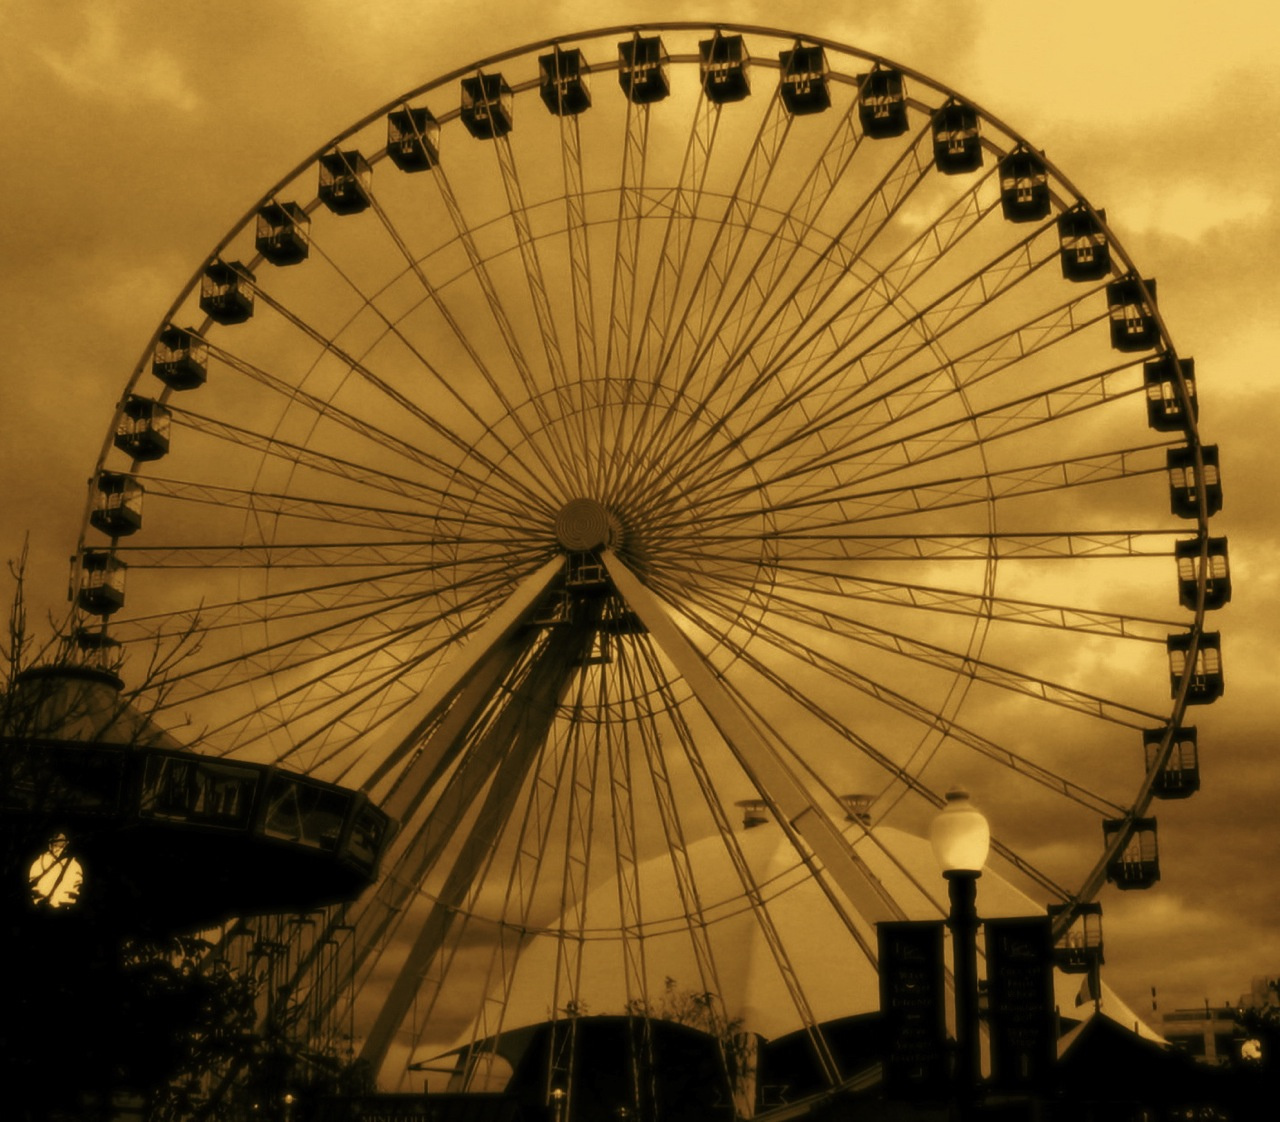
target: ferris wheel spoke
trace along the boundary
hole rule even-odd
[[[264,288],[257,286],[254,294],[287,322],[367,384],[375,389],[404,413],[423,424],[432,434],[453,444],[466,454],[467,458],[493,468],[473,446],[468,445],[434,415],[372,370],[364,363],[274,297]],[[307,405],[327,418],[336,409],[332,401],[324,401],[295,387],[222,349],[210,346],[211,353],[241,373]],[[426,461],[435,465],[444,475],[460,475],[479,487],[481,480],[462,470],[461,466],[427,456]],[[423,456],[421,450],[406,442],[397,441],[397,447],[411,449]],[[366,305],[373,303],[365,296]],[[375,429],[380,436],[387,436]]]
[[[795,1009],[812,1040],[825,1076],[832,1085],[839,1081],[839,1066],[827,1045],[785,944],[778,931],[760,886],[750,867],[729,821],[714,781],[693,735],[670,694],[669,684],[664,679],[662,688],[678,743],[693,773],[704,804],[711,811],[737,880]],[[654,644],[646,639],[645,650],[655,679],[660,674]],[[858,929],[850,923],[847,928],[865,954],[871,953]],[[788,835],[802,860],[809,861],[795,831],[789,830]],[[845,916],[841,907],[837,914]]]
[[[946,669],[973,681],[1018,693],[1110,722],[1134,728],[1146,728],[1160,721],[1159,716],[1129,705],[988,661],[857,619],[834,609],[778,594],[770,600],[781,618],[816,629],[819,633],[839,636],[901,656],[906,659]]]
[[[437,505],[449,497],[448,491],[439,486],[393,473],[377,467],[262,434],[243,426],[231,424],[190,411],[169,407],[174,421],[190,430],[263,454],[281,462],[297,465],[352,483],[376,493],[432,501],[435,517],[444,517]],[[516,512],[528,512],[528,505],[512,501],[506,505],[477,497],[488,493],[482,489],[474,495],[459,493],[452,496],[450,506],[474,502],[479,508],[500,516],[515,517]],[[465,506],[457,516],[466,518]]]
[[[614,681],[620,720],[604,725],[607,750],[609,804],[617,877],[618,931],[626,1010],[651,1008],[644,930],[646,900],[640,875],[640,847],[637,824],[640,819],[635,771],[639,764],[633,765],[633,744],[630,729],[638,730],[636,740],[642,740],[652,733],[652,712],[646,712],[636,700],[642,695],[638,668],[631,644],[618,643]],[[667,823],[664,817],[661,823],[665,831]]]
[[[585,942],[589,925],[589,886],[595,852],[595,833],[591,827],[595,818],[599,756],[595,745],[589,742],[590,732],[576,716],[580,714],[585,700],[586,676],[577,676],[577,694],[568,725],[566,750],[570,756],[567,779],[567,812],[564,823],[563,854],[558,902],[559,928],[555,936],[555,959],[550,990],[551,997],[550,1018],[553,1025],[564,1016],[573,1017],[584,1008],[581,985]]]
[[[815,408],[797,401],[798,427],[783,431],[745,462],[748,468],[795,445],[805,454],[804,444],[819,439],[818,451],[806,462],[816,470],[840,462],[834,455],[845,450],[863,450],[867,439],[873,440],[909,418],[945,403],[958,390],[967,390],[1071,340],[1075,335],[1105,318],[1104,314],[1084,318],[1079,314],[1088,297],[1083,297],[1009,330],[963,354],[917,372],[886,389],[877,382],[857,384],[841,396],[823,395]],[[1057,399],[1094,379],[1105,383],[1109,376],[1132,368],[1132,363],[1109,367],[1097,374],[1043,390],[1006,404],[1003,408],[1034,410],[1037,398],[1045,399],[1045,415],[1053,417]],[[1003,407],[995,406],[985,410],[966,409],[965,421],[981,422]],[[702,483],[703,488],[715,487],[731,471],[721,468]],[[787,416],[786,411],[779,409],[763,420],[766,424]],[[919,439],[927,430],[897,439]],[[868,395],[868,386],[877,391]]]
[[[1073,605],[1048,603],[909,582],[873,578],[799,564],[781,558],[772,563],[771,572],[778,577],[778,584],[796,593],[807,592],[836,595],[844,599],[887,604],[917,610],[958,614],[968,618],[987,613],[994,622],[1022,624],[1082,633],[1163,643],[1170,632],[1184,625],[1173,620],[1081,608]],[[729,581],[746,586],[751,578],[745,573],[733,579],[722,573],[713,573],[707,578],[719,584]]]
[[[665,427],[668,415],[658,409],[659,394],[666,386],[669,369],[679,378],[687,342],[696,348],[724,283],[742,251],[744,240],[740,233],[749,228],[758,211],[793,121],[775,90],[763,116],[736,182],[712,230],[710,244],[702,254],[702,264],[688,284],[684,282],[695,221],[702,206],[701,202],[719,110],[705,98],[699,101],[699,113],[713,113],[711,137],[688,150],[702,162],[687,190],[683,173],[663,242],[658,268],[645,313],[641,355],[650,381],[627,440],[631,447],[649,445],[648,430]],[[628,475],[618,480],[618,488],[624,492],[633,490],[641,457],[624,454],[619,460],[632,466]],[[696,123],[693,137],[701,140]]]
[[[723,409],[727,419],[743,415],[749,421],[753,412],[763,407],[765,392],[779,377],[794,388],[786,401],[801,400],[832,377],[822,372],[843,357],[866,330],[897,302],[910,299],[911,291],[937,267],[994,213],[996,202],[990,195],[991,177],[987,174],[936,218],[912,242],[883,267],[866,275],[854,290],[829,308],[826,303],[839,290],[831,290],[818,307],[827,308],[820,316],[816,306],[804,324],[805,331],[796,330],[786,341],[786,349],[767,362],[754,364],[754,374],[743,388],[738,388],[736,380],[727,384],[731,403]],[[899,331],[920,330],[910,319],[898,326]]]
[[[661,382],[667,369],[682,370],[706,337],[706,331],[748,242],[741,233],[752,228],[761,210],[766,192],[790,134],[793,117],[786,111],[781,98],[775,90],[744,162],[736,184],[713,231],[712,239],[678,317],[673,301],[661,336],[662,346],[653,357],[654,381]]]
[[[280,570],[291,569],[398,569],[437,562],[440,549],[463,545],[494,546],[497,540],[493,537],[449,537],[436,541],[424,539],[298,543],[286,544],[117,546],[116,551],[131,568],[211,568]],[[549,547],[530,547],[530,554],[541,559],[546,557]]]
[[[450,558],[402,569],[355,576],[340,580],[298,585],[217,602],[204,601],[169,611],[140,614],[113,620],[113,635],[123,642],[154,641],[184,637],[196,622],[202,635],[242,627],[247,623],[270,623],[355,608],[419,594],[430,574],[455,567],[456,562]],[[480,568],[515,563],[519,566],[541,559],[541,551],[502,548],[491,554],[473,554],[472,564]]]
[[[590,255],[590,242],[587,216],[581,131],[577,114],[563,114],[560,119],[561,152],[566,215],[567,251],[575,333],[576,369],[578,381],[581,385],[593,382],[599,373],[600,362]]]
[[[775,650],[807,664],[904,715],[1016,773],[1096,813],[1113,816],[1124,813],[1122,807],[1098,794],[954,721],[889,686],[859,672],[778,627],[762,623],[758,632]],[[913,791],[926,792],[931,803],[939,797],[913,778],[914,773],[892,760],[821,707],[811,693],[788,681],[776,667],[770,665],[733,636],[733,601],[709,592],[696,599],[725,624],[716,624],[707,614],[691,611],[688,617],[707,634],[724,645],[794,703],[799,704],[856,745],[860,752]],[[790,600],[794,610],[782,613],[789,621],[813,625],[805,606]],[[838,792],[828,791],[837,800]]]
[[[465,519],[448,513],[381,506],[366,502],[342,501],[332,497],[239,488],[147,475],[144,479],[148,498],[214,506],[224,509],[250,510],[256,517],[294,521],[304,521],[368,529],[410,531],[431,527],[434,535],[439,537],[441,528],[453,525],[492,529],[510,534],[510,518],[501,521],[488,519],[476,512]]]
[[[380,222],[431,304],[447,325],[453,338],[460,344],[498,403],[502,414],[512,417],[525,442],[551,479],[557,479],[556,466],[547,459],[520,416],[513,402],[436,286],[430,279],[398,229],[390,212],[370,190],[369,199]],[[471,264],[472,271],[521,381],[525,393],[532,398],[544,425],[551,428],[537,391],[535,379],[480,251],[443,168],[437,165],[430,175],[447,210],[459,240]],[[450,380],[436,374],[437,379],[466,410],[479,420],[472,404],[454,388]],[[509,445],[500,444],[505,454],[512,451]],[[466,443],[459,441],[459,446],[468,451]],[[535,482],[544,482],[535,474]]]
[[[859,749],[863,755],[877,763],[895,783],[939,810],[947,804],[943,793],[921,781],[918,776],[889,758],[815,702],[811,695],[803,691],[796,691],[780,678],[777,685],[794,695],[793,699]],[[951,738],[993,759],[1018,761],[1010,769],[1036,778],[1051,790],[1060,789],[1046,770],[967,730],[948,723],[943,731]],[[1004,859],[1059,900],[1069,899],[1069,893],[1046,874],[998,838],[992,837],[991,848]],[[873,829],[867,829],[866,836],[924,898],[933,899],[932,888],[924,883],[885,846]],[[1104,813],[1115,813],[1114,805],[1074,785],[1067,785],[1079,793],[1063,792],[1068,797],[1091,809]],[[824,786],[831,797],[838,799],[840,794],[823,782],[821,777],[793,752],[797,764],[809,773],[814,782]],[[744,653],[740,646],[738,652],[748,658],[759,673],[767,677],[777,676],[758,659]],[[763,716],[750,699],[739,693],[739,701],[761,720]],[[848,669],[833,663],[832,670],[843,672]],[[864,679],[872,690],[880,687]],[[927,722],[936,723],[936,717]]]
[[[496,137],[494,147],[514,229],[549,377],[549,387],[554,394],[565,395],[569,376],[552,309],[540,254],[531,227],[517,160],[514,155],[509,136]],[[540,394],[534,402],[542,417],[546,434],[553,438],[556,455],[579,489],[584,487],[588,471],[585,446],[575,440],[562,438],[557,429],[548,423],[549,416],[543,409]],[[578,274],[585,271],[585,257],[570,264],[574,279],[570,284],[579,283]],[[572,244],[586,235],[579,229],[577,239],[567,233],[567,240]]]
[[[402,324],[389,317],[376,298],[368,295],[336,259],[317,246],[320,255],[359,299],[362,305],[381,321],[385,329],[448,396],[450,400],[479,426],[480,437],[495,444],[497,457],[488,456],[481,451],[478,440],[470,440],[452,427],[442,423],[429,410],[422,418],[437,436],[452,444],[468,461],[479,464],[519,493],[528,493],[530,480],[511,475],[501,464],[515,453],[515,448],[486,420],[469,395],[459,391],[457,378],[447,377],[410,338]],[[428,278],[422,262],[413,256],[388,213],[371,194],[370,198],[385,229],[425,293],[425,297],[442,317],[455,337],[466,345],[468,354],[497,397],[500,411],[505,416],[512,411],[511,405],[473,349],[438,291]],[[545,502],[547,497],[535,493],[530,493],[530,501]],[[540,477],[531,481],[540,484]]]
[[[768,290],[758,290],[762,275],[754,272],[747,283],[760,297],[731,310],[740,321],[734,344],[726,344],[732,329],[723,319],[710,334],[706,348],[691,361],[679,389],[681,396],[689,394],[700,372],[716,372],[703,387],[693,408],[673,433],[662,427],[650,441],[674,444],[686,459],[687,439],[727,380],[741,368],[748,369],[748,385],[761,383],[772,355],[806,325],[806,320],[838,287],[875,238],[882,233],[932,168],[926,154],[929,129],[922,130],[834,236],[824,242],[815,260],[793,281],[789,267],[802,242],[796,240],[786,265],[772,273]],[[718,432],[721,417],[709,429]],[[717,345],[726,349],[722,357],[716,352]]]
[[[476,827],[463,839],[462,851],[450,869],[426,923],[418,933],[365,1040],[360,1056],[377,1070],[396,1031],[411,1006],[418,978],[436,955],[461,903],[496,841],[496,834],[508,819],[554,717],[555,707],[537,703],[530,710],[509,700],[505,712],[517,710],[515,727],[503,723],[495,740],[502,745],[501,757],[492,770],[492,782],[481,806]],[[527,696],[542,703],[546,691],[562,695],[570,680],[562,673],[564,663],[584,654],[583,633],[577,629],[564,629],[566,633],[551,636],[547,649],[531,670],[526,686],[532,690]]]
[[[1132,367],[1123,365],[969,413],[955,420],[942,420],[923,428],[900,431],[900,423],[929,408],[931,401],[896,414],[877,422],[873,402],[859,410],[872,416],[861,425],[849,424],[849,438],[826,441],[816,453],[798,448],[793,462],[774,463],[767,474],[772,488],[796,479],[794,491],[814,498],[826,485],[812,482],[816,479],[837,478],[838,486],[890,477],[926,464],[978,451],[1027,432],[1142,393],[1142,385],[1126,385],[1118,375],[1132,373]],[[733,475],[724,472],[703,485],[723,504],[754,493],[755,486],[724,487],[736,476],[746,476],[769,458],[748,458],[743,466],[735,465]],[[843,427],[852,419],[847,413],[836,421]],[[867,434],[863,440],[856,438],[860,428]],[[691,492],[691,503],[698,498],[697,492]],[[838,474],[828,475],[829,469],[838,469]]]
[[[522,952],[537,932],[535,910],[544,874],[557,858],[552,845],[552,831],[564,793],[570,787],[569,764],[573,752],[561,748],[557,740],[548,739],[530,782],[530,796],[525,804],[499,914],[494,921],[493,944],[485,974],[479,1015],[474,1022],[469,1053],[471,1058],[462,1084],[469,1088],[480,1065],[491,1058],[506,1023],[506,1017],[522,964]],[[432,1000],[442,992],[448,973],[448,963],[432,979]]]
[[[704,192],[721,119],[721,106],[704,94],[697,99],[680,171],[671,195],[653,277],[637,321],[640,335],[628,372],[628,379],[633,382],[642,368],[659,378],[661,356],[666,347],[672,319],[684,281],[695,222],[703,208]]]
[[[443,481],[443,485],[432,488],[444,502],[458,503],[459,499],[448,491],[448,482],[456,476],[465,479],[476,493],[483,493],[487,488],[485,482],[424,451],[419,447],[391,434],[380,427],[339,408],[332,401],[325,401],[289,384],[282,379],[231,353],[211,345],[210,353],[228,366],[281,395],[308,408],[317,416],[341,425],[380,452],[390,452],[402,459],[432,472]],[[505,495],[511,504],[518,506],[529,501],[525,494]],[[273,438],[260,436],[258,440],[271,440],[274,444]]]
[[[454,606],[440,607],[423,617],[411,617],[408,622],[366,635],[355,635],[344,641],[333,634],[333,628],[314,629],[297,636],[286,636],[252,650],[216,657],[200,665],[173,671],[157,684],[166,694],[156,705],[159,710],[171,709],[190,700],[188,693],[176,688],[185,682],[196,697],[206,698],[225,690],[250,688],[255,678],[294,674],[307,666],[314,674],[278,697],[289,696],[314,687],[329,692],[342,688],[337,684],[340,672],[371,657],[395,658],[384,646],[389,639],[402,639],[421,634],[448,622],[448,634],[436,642],[442,646],[454,640],[457,634],[456,618],[468,611],[484,610],[501,590],[489,586]],[[311,652],[286,663],[280,652],[297,650],[301,644],[311,644]],[[382,623],[381,608],[363,614],[353,624]],[[357,653],[336,666],[331,660],[354,649]],[[336,622],[344,628],[354,626],[349,618]]]
[[[635,307],[635,290],[642,232],[650,118],[650,105],[628,98],[619,176],[618,205],[611,283],[604,371],[606,378],[621,377],[631,368],[632,320]]]
[[[786,271],[808,232],[857,152],[863,133],[854,127],[855,107],[852,103],[839,119],[785,214],[780,215],[750,264],[734,273],[748,242],[745,237],[719,238],[707,258],[678,326],[680,330],[661,360],[661,368],[693,369],[706,359],[702,349],[720,346],[730,353],[741,338],[719,339],[719,334],[736,315],[743,325],[746,321],[743,305],[763,307],[773,286]],[[750,230],[761,212],[763,197],[790,133],[791,115],[783,115],[782,101],[776,93],[726,213],[731,229]],[[719,308],[720,319],[715,329],[711,324]],[[743,278],[735,289],[731,280],[736,276]],[[784,247],[789,247],[789,256],[783,260]]]
[[[717,1025],[728,1024],[723,1001],[723,990],[709,936],[709,925],[695,876],[684,825],[662,742],[658,721],[659,711],[673,711],[676,705],[650,642],[641,636],[628,650],[634,654],[624,664],[627,679],[636,686],[629,693],[635,700],[634,710],[638,744],[643,755],[642,764],[649,781],[676,889],[680,913],[693,957],[698,979],[704,993],[711,995],[713,1017]],[[659,700],[647,706],[640,700],[655,694]],[[647,975],[642,975],[641,984],[647,987]]]
[[[623,360],[621,384],[624,400],[632,400],[636,395],[642,368],[650,378],[650,390],[641,396],[638,415],[633,422],[626,411],[620,411],[612,441],[615,448],[628,449],[632,441],[627,422],[643,428],[652,409],[658,380],[655,369],[669,328],[669,318],[681,286],[720,123],[721,106],[703,93],[696,98],[680,170],[673,186],[669,189],[665,220],[656,250],[657,259],[646,296],[637,280],[638,257],[624,264],[624,270],[630,274],[622,283],[634,306],[619,311],[627,325],[628,350],[618,356]],[[632,457],[626,451],[604,463],[603,487],[615,491],[627,474],[621,470],[630,464]]]
[[[678,563],[764,563],[778,541],[788,542],[787,560],[838,561],[892,560],[897,561],[964,562],[985,561],[995,556],[1005,559],[1049,561],[1080,558],[1171,557],[1178,531],[1169,529],[1023,532],[1019,533],[866,534],[843,524],[822,530],[774,530],[717,533],[712,543],[695,537],[683,542],[676,540],[664,547],[664,556]],[[727,552],[728,548],[741,544],[741,552]]]
[[[734,441],[702,461],[702,471],[694,470],[692,479],[685,479],[689,454],[700,450],[714,432],[725,426],[752,395],[740,397],[737,405],[718,418],[716,424],[700,433],[698,441],[669,461],[669,479],[681,478],[681,489],[703,487],[706,474],[725,453],[726,449],[751,438],[767,423],[797,407],[799,401],[817,392],[837,376],[854,386],[846,394],[855,399],[869,386],[874,386],[918,354],[932,348],[979,311],[987,308],[1054,258],[1048,250],[1037,257],[1031,249],[1049,227],[1044,227],[981,267],[928,306],[916,312],[822,375],[809,377],[798,386],[784,392],[781,399],[734,436]],[[805,418],[801,427],[756,452],[757,460],[778,454],[783,449],[827,429],[835,420],[825,408],[820,419]],[[777,372],[766,363],[756,365],[761,374],[751,382],[755,391]],[[673,481],[656,498],[667,499],[674,489]]]
[[[779,292],[810,232],[840,186],[848,181],[850,166],[865,138],[856,124],[856,106],[851,103],[836,125],[818,157],[806,171],[805,178],[786,211],[778,216],[778,224],[770,230],[754,261],[745,268],[736,287],[720,299],[721,315],[713,328],[704,323],[694,342],[703,350],[687,361],[687,369],[727,362],[741,347],[744,337]]]
[[[1162,451],[1171,445],[1144,445],[1104,454],[1030,465],[998,472],[935,479],[913,485],[876,490],[839,492],[832,489],[813,495],[802,493],[762,504],[757,510],[736,509],[717,514],[704,510],[694,519],[670,522],[666,531],[704,531],[758,519],[762,515],[774,516],[806,512],[773,537],[782,541],[798,531],[835,530],[846,525],[900,517],[904,518],[975,505],[992,504],[1040,494],[1167,471]]]
[[[893,387],[864,398],[857,390],[843,399],[824,402],[822,413],[838,432],[848,429],[849,435],[824,441],[827,456],[845,450],[865,451],[867,440],[882,436],[888,429],[942,404],[942,399],[958,390],[967,390],[999,374],[1015,371],[1020,363],[1040,355],[1096,323],[1102,316],[1081,321],[1073,316],[1080,302],[1073,302],[941,366],[928,369]],[[1123,393],[1109,390],[1117,374],[1133,370],[1133,363],[1124,363],[1064,383],[1046,387],[1041,392],[979,410],[969,409],[967,417],[955,426],[968,422],[986,440],[1003,434],[1003,421],[1011,410],[1014,418],[1036,414],[1036,401],[1044,403],[1039,411],[1046,421],[1073,411],[1065,405],[1101,404],[1125,393],[1141,392],[1137,386]],[[786,439],[797,444],[815,431],[807,410],[801,429]],[[896,438],[903,443],[932,433],[927,427]],[[812,460],[815,470],[840,461],[820,456]]]
[[[825,866],[851,904],[869,918],[901,917],[899,906],[849,848],[847,841],[778,758],[775,748],[763,739],[732,701],[726,698],[717,676],[670,618],[660,601],[608,548],[601,555],[612,582],[686,680],[740,764],[763,794],[777,804],[790,822],[804,821],[801,837]]]
[[[555,440],[557,431],[533,371],[524,353],[512,323],[443,168],[436,167],[432,177],[471,265],[472,273],[501,337],[525,394],[532,404],[547,435]],[[547,478],[563,490],[570,486],[564,475],[562,463],[548,457],[520,414],[508,398],[471,343],[442,302],[437,301],[437,306],[478,367],[489,386],[519,430],[530,452],[548,474]],[[559,447],[562,462],[567,449]]]
[[[400,816],[403,826],[388,855],[388,866],[375,891],[350,906],[347,917],[355,928],[352,971],[367,979],[403,923],[415,898],[425,895],[422,887],[497,765],[510,731],[510,709],[504,717],[501,705],[490,706],[496,681],[487,671],[478,691],[467,685],[472,697],[462,699],[468,707],[468,718],[460,723],[442,719],[433,730],[423,725],[416,730],[415,740],[430,733],[422,756],[431,761],[430,773],[423,776],[406,813]],[[504,659],[493,665],[514,692],[522,689],[533,664],[532,651],[524,650],[516,665]],[[430,815],[417,814],[417,804],[429,794],[436,795]]]

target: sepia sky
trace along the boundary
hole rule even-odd
[[[1150,987],[1158,987],[1160,1007],[1236,1000],[1256,974],[1280,974],[1279,824],[1280,770],[1275,637],[1280,619],[1280,504],[1275,446],[1280,427],[1280,223],[1275,122],[1280,119],[1280,14],[1265,0],[1206,5],[1188,0],[1082,0],[1050,8],[1007,0],[880,0],[876,3],[748,2],[536,2],[280,0],[177,5],[159,0],[37,4],[0,0],[0,102],[4,107],[7,185],[0,217],[0,453],[8,486],[0,545],[11,559],[31,535],[31,614],[59,613],[90,476],[122,388],[165,310],[220,238],[278,178],[342,129],[405,90],[484,55],[552,36],[634,21],[717,19],[812,34],[882,54],[961,92],[1043,149],[1110,221],[1144,275],[1159,280],[1160,309],[1181,354],[1196,358],[1203,438],[1220,445],[1226,505],[1214,528],[1230,537],[1235,599],[1212,623],[1222,630],[1227,695],[1194,716],[1200,731],[1203,790],[1190,801],[1159,806],[1163,880],[1153,891],[1106,896],[1107,981],[1139,1012],[1150,1011]],[[1001,807],[985,807],[998,829]]]

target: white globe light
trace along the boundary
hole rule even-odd
[[[929,835],[936,859],[944,872],[963,872],[980,873],[986,861],[990,842],[990,830],[987,820],[971,801],[968,792],[959,789],[947,792],[947,804],[930,825]]]

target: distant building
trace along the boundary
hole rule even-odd
[[[1162,1034],[1176,1048],[1207,1064],[1218,1065],[1226,1063],[1233,1055],[1234,1041],[1236,1036],[1237,1006],[1226,1004],[1212,1008],[1207,1001],[1202,1008],[1180,1009],[1165,1013],[1162,1022]]]
[[[1163,1035],[1177,1048],[1207,1064],[1220,1065],[1235,1057],[1240,1044],[1238,1025],[1240,1013],[1248,1009],[1280,1009],[1280,976],[1257,976],[1252,979],[1250,991],[1242,995],[1237,1004],[1212,1007],[1206,1002],[1202,1008],[1180,1009],[1164,1014],[1162,1024]]]

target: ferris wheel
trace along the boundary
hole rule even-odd
[[[491,56],[419,87],[356,122],[283,178],[230,230],[162,318],[122,396],[93,479],[75,569],[85,654],[125,651],[125,677],[167,645],[191,649],[133,688],[161,724],[204,754],[273,765],[362,789],[400,823],[377,888],[341,916],[349,1006],[371,1062],[419,1060],[449,1006],[473,1057],[514,1023],[516,1003],[556,1019],[591,1006],[590,976],[613,978],[619,1011],[655,1007],[679,946],[687,984],[735,1019],[724,931],[764,933],[761,967],[781,977],[797,1023],[812,1026],[824,978],[791,947],[780,903],[805,884],[874,971],[874,926],[932,898],[892,839],[919,832],[957,782],[979,793],[996,826],[993,867],[1055,910],[1063,938],[1107,884],[1142,888],[1158,879],[1153,799],[1187,796],[1198,786],[1196,733],[1185,712],[1223,693],[1218,635],[1204,621],[1230,597],[1226,544],[1208,526],[1221,501],[1216,448],[1199,440],[1193,360],[1178,355],[1158,312],[1155,283],[1128,258],[1105,218],[1040,151],[982,108],[902,65],[828,41],[762,28],[670,24],[606,29]],[[788,843],[763,861],[746,813]],[[298,953],[300,978],[324,955]]]

